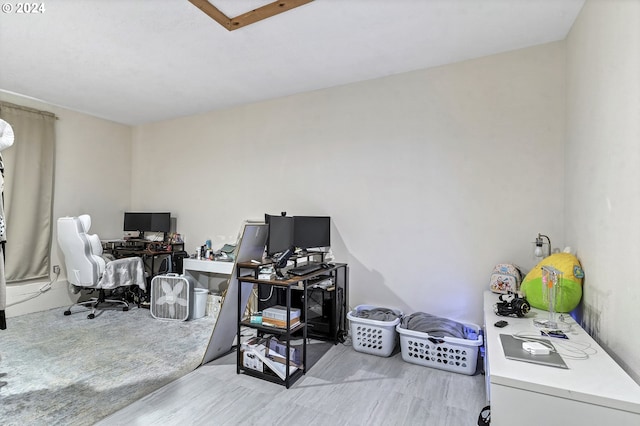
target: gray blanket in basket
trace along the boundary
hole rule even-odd
[[[451,337],[465,339],[470,338],[470,330],[462,324],[452,320],[421,312],[417,312],[403,318],[401,322],[401,327],[414,331],[426,333],[434,337]]]
[[[352,312],[352,315],[356,317],[379,321],[392,322],[396,320],[399,316],[393,310],[385,308],[376,308],[372,309],[368,309],[356,311]]]

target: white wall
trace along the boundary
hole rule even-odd
[[[56,122],[53,222],[59,217],[87,213],[92,215],[92,232],[104,237],[122,237],[122,213],[129,207],[131,188],[131,151],[132,129],[128,126],[115,123],[4,92],[0,92],[0,100],[55,113],[60,118]],[[64,266],[61,275],[50,291],[34,299],[7,308],[6,313],[8,317],[70,304],[72,295],[68,292]],[[27,281],[7,285],[7,305],[29,298],[48,282]],[[57,245],[57,235],[54,227],[52,238],[51,265],[62,265],[62,255]],[[5,173],[11,173],[11,165],[7,164]]]
[[[460,63],[226,110],[132,128],[1,92],[0,99],[53,112],[58,114],[54,217],[90,212],[94,218],[94,231],[105,237],[120,237],[122,212],[127,208],[173,211],[190,251],[210,237],[216,245],[235,240],[242,220],[287,210],[289,214],[332,215],[334,250],[338,260],[351,264],[351,305],[369,303],[401,308],[406,312],[421,310],[481,323],[481,298],[492,264],[509,260],[532,268],[531,242],[538,231],[550,235],[555,247],[574,246],[586,272],[581,316],[584,326],[640,382],[640,342],[632,330],[640,318],[640,288],[634,269],[639,257],[640,177],[640,3],[635,0],[588,1],[565,41]],[[64,283],[44,296],[8,310],[9,316],[69,303]],[[9,304],[38,289],[43,283],[23,283],[8,287]],[[52,247],[52,264],[61,263],[56,244]]]
[[[242,220],[285,211],[292,215],[330,215],[333,221],[332,244],[337,260],[350,263],[351,306],[367,303],[399,308],[406,312],[424,311],[481,324],[482,292],[487,288],[489,272],[495,263],[512,261],[532,268],[532,241],[539,231],[549,235],[556,246],[563,246],[563,214],[564,44],[555,43],[484,58],[205,114],[141,126],[134,130],[132,208],[171,211],[178,219],[178,230],[185,235],[189,252],[209,238],[217,244],[235,239]]]
[[[565,220],[567,239],[576,249],[585,271],[584,293],[581,317],[586,328],[636,380],[640,383],[640,341],[636,327],[640,322],[640,285],[637,271],[640,255],[640,2],[635,0],[615,0],[611,1],[588,1],[574,25],[567,40],[567,86],[566,201],[566,215]]]

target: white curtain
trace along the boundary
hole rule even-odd
[[[6,258],[5,264],[6,282],[12,282],[49,277],[52,216],[55,134],[55,122],[56,118],[54,114],[0,101],[0,117],[12,126],[15,136],[14,145],[2,152],[5,170],[4,204],[7,229],[5,252]]]

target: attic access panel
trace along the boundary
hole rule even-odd
[[[281,0],[273,2],[241,14],[230,18],[217,7],[207,0],[187,0],[228,30],[232,31],[276,15],[308,3],[314,0]]]

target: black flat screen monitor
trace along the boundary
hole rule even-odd
[[[294,221],[292,217],[286,216],[275,216],[265,215],[265,219],[268,225],[268,233],[266,249],[269,256],[284,252],[293,246]]]
[[[133,231],[142,232],[146,229],[150,227],[150,214],[144,213],[124,212],[124,223],[123,230],[126,232]]]
[[[136,231],[141,233],[148,232],[163,232],[167,233],[170,232],[171,224],[170,213],[159,213],[151,212],[153,213],[139,212],[124,212],[124,222],[123,231]]]
[[[162,232],[166,233],[170,232],[171,226],[171,213],[151,213],[151,225],[149,231],[154,232]]]
[[[330,217],[324,216],[294,216],[294,235],[293,242],[294,246],[303,249],[324,247],[328,247],[331,245],[330,236]]]

